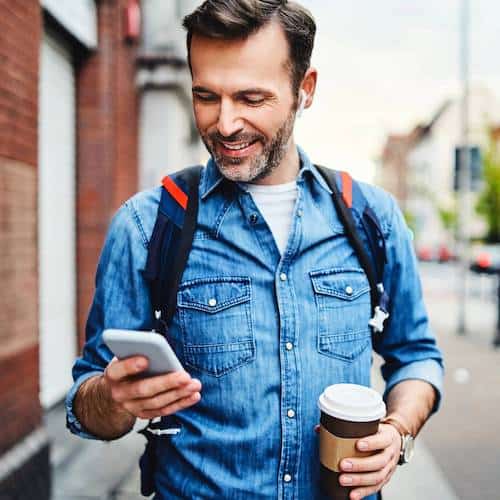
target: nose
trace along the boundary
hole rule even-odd
[[[238,115],[238,108],[230,100],[224,99],[221,102],[217,125],[217,129],[220,134],[225,137],[231,137],[244,129],[242,118]]]

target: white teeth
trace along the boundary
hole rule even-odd
[[[245,148],[249,146],[250,144],[251,143],[246,143],[239,145],[229,145],[225,143],[223,143],[225,148],[227,149],[234,150],[240,150]]]

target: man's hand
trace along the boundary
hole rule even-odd
[[[105,369],[102,382],[108,389],[111,399],[118,408],[142,419],[151,419],[156,417],[170,415],[195,404],[201,399],[200,391],[202,386],[198,379],[192,379],[188,373],[183,371],[173,372],[168,374],[143,378],[137,378],[148,366],[148,359],[141,356],[135,356],[119,361],[115,356]]]
[[[360,439],[356,444],[359,451],[379,451],[378,453],[369,457],[361,458],[349,458],[342,460],[340,465],[342,472],[339,479],[342,486],[354,487],[350,494],[350,500],[358,500],[381,490],[384,485],[388,483],[394,472],[399,460],[401,445],[401,437],[398,431],[391,425],[381,423],[377,434]]]

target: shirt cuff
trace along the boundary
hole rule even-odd
[[[66,410],[66,427],[74,434],[82,438],[98,440],[102,440],[102,439],[86,431],[75,415],[73,409],[73,405],[74,399],[78,390],[83,383],[90,378],[97,375],[102,375],[104,371],[91,371],[83,374],[77,379],[66,396],[65,404]]]
[[[425,359],[427,360],[416,361],[401,367],[392,373],[388,378],[386,383],[386,387],[383,398],[387,402],[387,397],[392,388],[397,384],[405,380],[421,380],[427,382],[433,386],[435,390],[436,398],[434,406],[431,412],[431,415],[439,409],[441,402],[443,391],[443,382],[444,370],[442,365],[437,361],[433,359]]]

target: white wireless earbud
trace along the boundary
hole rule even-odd
[[[307,94],[305,90],[300,90],[299,95],[299,100],[298,107],[296,115],[298,117],[302,116],[303,111],[304,111],[307,98]]]

